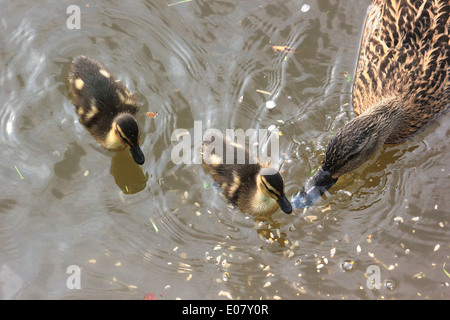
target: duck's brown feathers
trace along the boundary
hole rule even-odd
[[[334,185],[340,176],[355,169],[364,163],[386,143],[397,143],[410,137],[450,108],[449,67],[450,45],[449,41],[450,11],[450,0],[374,0],[370,9],[364,29],[352,94],[352,100],[355,118],[350,121],[333,136],[328,145],[322,166],[299,192],[293,198],[294,207],[303,208],[311,205],[330,188]]]
[[[353,89],[353,107],[355,116],[359,116],[385,98],[394,97],[400,101],[400,106],[403,110],[404,117],[403,125],[394,132],[387,138],[386,143],[393,143],[401,141],[409,137],[449,108],[450,92],[449,82],[450,52],[449,32],[450,20],[450,2],[446,0],[374,0],[366,21],[360,51]]]

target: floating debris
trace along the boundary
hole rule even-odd
[[[174,3],[169,4],[166,6],[172,6],[188,2],[192,1],[194,0],[184,0]]]
[[[443,270],[446,275],[450,278],[450,274],[447,270],[446,272],[445,265],[447,263],[444,262],[443,266]]]
[[[304,13],[308,12],[310,9],[310,5],[306,4],[303,4],[302,8],[301,6],[301,11]]]
[[[276,103],[272,100],[270,100],[266,102],[266,108],[271,109],[273,109],[276,105]]]
[[[257,89],[256,92],[263,93],[261,94],[271,95],[271,92],[266,91]]]
[[[336,252],[336,247],[335,247],[331,249],[330,250],[330,256],[331,258],[334,257],[334,256]]]
[[[151,119],[156,118],[157,115],[158,117],[158,112],[147,112],[147,117],[150,117]]]
[[[304,221],[305,219],[306,221],[311,223],[312,222],[318,219],[319,218],[315,215],[308,215],[304,217]]]
[[[212,186],[206,182],[203,183],[203,189],[205,190],[207,190]]]
[[[150,217],[150,222],[151,222],[156,232],[160,232],[159,231],[156,225]]]
[[[157,298],[156,294],[152,293],[146,293],[144,297],[143,296],[143,300],[157,300]]]
[[[221,290],[218,294],[220,296],[224,296],[231,300],[233,300],[233,299],[230,293],[226,291]]]
[[[15,167],[16,169],[22,180],[23,179],[24,179],[19,170],[16,165]]]
[[[279,51],[286,52],[290,52],[297,53],[301,52],[300,50],[294,49],[288,46],[272,46],[272,47],[274,51],[275,52]]]

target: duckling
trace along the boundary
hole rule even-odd
[[[135,116],[138,111],[138,107],[135,98],[121,82],[117,80],[111,72],[110,72],[98,62],[84,56],[81,56],[74,59],[70,69],[69,76],[70,90],[72,97],[72,101],[75,107],[81,124],[83,124],[101,146],[108,150],[117,151],[128,148],[135,162],[140,165],[144,164],[145,159],[144,155],[139,145],[139,126]]]
[[[203,165],[206,170],[213,178],[223,191],[226,198],[231,202],[236,205],[239,210],[245,213],[256,215],[269,215],[275,212],[279,206],[282,211],[288,214],[292,213],[292,207],[284,192],[284,182],[278,170],[262,164],[258,162],[256,158],[250,156],[248,149],[229,140],[223,137],[223,158],[220,152],[216,153],[216,149],[210,150],[210,142],[203,143]],[[226,153],[227,147],[234,151],[234,155],[233,162],[229,164],[221,159],[226,159]],[[243,164],[238,164],[240,159],[240,154],[244,154]]]
[[[338,131],[328,144],[323,162],[315,174],[292,199],[294,208],[302,208],[310,206],[330,188],[334,185],[340,176],[359,167],[386,144],[399,143],[409,138],[448,110],[450,105],[449,68],[450,61],[449,26],[450,4],[448,0],[431,0],[427,1],[409,0],[374,0],[366,21],[361,44],[355,79],[352,92],[352,101],[355,118]]]

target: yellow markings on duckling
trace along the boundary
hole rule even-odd
[[[74,80],[74,85],[77,90],[81,91],[83,89],[84,85],[84,81],[82,79],[78,78]]]
[[[130,94],[128,92],[124,91],[125,95],[120,91],[122,90],[117,89],[116,92],[120,100],[123,104],[132,103],[134,101]]]
[[[90,109],[86,114],[85,119],[88,121],[94,117],[99,111],[95,104],[95,102],[91,104],[91,108]]]
[[[117,89],[116,92],[122,104],[134,104],[135,102],[135,100],[133,96],[128,90],[124,90],[122,94],[122,91],[119,89]]]
[[[223,164],[223,159],[215,154],[211,154],[209,160],[212,165],[216,165]]]
[[[120,138],[116,132],[117,125],[114,121],[112,128],[108,133],[105,139],[104,145],[107,149],[115,151],[117,151],[125,148],[125,147],[121,141]]]
[[[266,189],[271,193],[272,193],[279,197],[281,196],[279,192],[279,191],[274,188],[270,184],[266,179],[265,177],[261,176],[261,181]]]
[[[237,172],[233,171],[232,173],[233,177],[233,184],[229,186],[228,194],[230,197],[233,196],[241,184],[241,182],[240,177],[239,177]]]
[[[99,72],[100,74],[107,78],[111,78],[109,77],[111,76],[109,72],[104,69],[100,69]]]
[[[122,140],[122,143],[126,143],[127,145],[132,146],[133,144],[131,140],[130,140],[119,126],[116,126],[116,130],[118,134],[119,138],[119,140]]]

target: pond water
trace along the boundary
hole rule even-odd
[[[282,171],[289,199],[321,162],[329,137],[352,118],[351,91],[362,30],[369,1],[210,0],[174,1],[112,1],[78,2],[80,25],[73,30],[69,2],[0,0],[0,177],[0,299],[141,299],[149,292],[162,299],[449,299],[450,246],[449,216],[450,162],[448,157],[450,126],[447,114],[408,142],[386,146],[364,166],[344,176],[314,207],[287,215],[279,211],[266,219],[250,216],[231,208],[199,164],[175,164],[171,159],[172,133],[177,129],[193,130],[194,121],[217,128],[276,128],[280,135],[280,152],[283,160]],[[69,98],[67,76],[72,58],[84,54],[101,62],[136,95],[140,108],[141,146],[147,160],[143,166],[136,165],[127,151],[116,153],[104,151],[80,124]],[[273,46],[288,46],[296,51],[274,51]],[[379,276],[380,288],[370,285],[374,275]],[[71,276],[79,274],[80,288]],[[147,116],[148,112],[159,113],[154,118]]]

